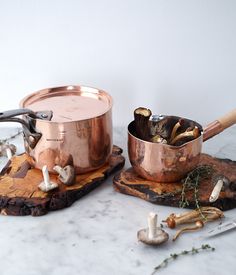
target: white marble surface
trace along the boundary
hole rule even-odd
[[[212,274],[235,274],[236,266],[236,229],[224,235],[210,239],[204,239],[200,238],[204,230],[208,230],[216,224],[208,224],[206,228],[200,232],[185,234],[173,244],[171,240],[166,244],[157,248],[149,247],[137,242],[136,234],[138,230],[146,226],[147,215],[151,211],[158,213],[160,220],[175,211],[181,212],[185,211],[175,208],[155,205],[134,197],[123,195],[114,191],[112,185],[112,176],[101,186],[66,209],[53,212],[41,217],[34,217],[28,216],[24,217],[0,216],[0,251],[1,275],[69,275],[78,274],[107,275],[132,274],[136,275],[151,274],[153,268],[171,253],[200,246],[204,243],[208,243],[216,248],[216,252],[206,252],[193,256],[185,256],[177,260],[161,270],[157,274],[207,275]],[[228,130],[204,144],[204,151],[219,157],[236,159],[236,127]],[[114,143],[124,148],[127,158],[126,141],[126,132],[125,128],[114,129]],[[0,129],[0,137],[6,137],[17,131],[15,129]],[[225,212],[226,218],[236,216],[236,209]],[[175,232],[167,229],[171,237]],[[1,164],[6,160],[1,157]],[[19,137],[15,142],[19,145]],[[127,159],[126,168],[129,165]],[[21,146],[19,153],[23,150]]]

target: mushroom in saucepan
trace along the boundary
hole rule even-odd
[[[151,245],[155,245],[153,246],[159,245],[165,242],[169,239],[169,235],[163,230],[159,227],[157,227],[157,214],[150,212],[148,218],[148,228],[143,229],[139,230],[137,234],[138,240],[146,244]]]
[[[177,134],[177,132],[182,125],[183,127],[185,120],[182,118],[180,118],[176,124],[174,126],[171,132],[170,138],[169,139],[171,143],[173,141]]]
[[[168,140],[171,134],[173,128],[179,119],[178,117],[172,116],[164,116],[160,115],[160,119],[156,120],[152,120],[154,119],[151,117],[150,122],[150,131],[152,135],[153,136],[158,135],[162,137],[163,139]],[[154,116],[153,116],[154,118],[156,117]]]
[[[167,140],[163,138],[159,135],[156,135],[152,137],[151,140],[153,143],[158,143],[167,144]]]
[[[200,136],[200,132],[198,127],[196,126],[192,129],[188,129],[184,132],[179,134],[180,135],[174,136],[176,137],[172,140],[171,140],[170,144],[173,145],[181,145],[180,142],[183,144],[184,143],[191,140],[195,139]]]
[[[138,138],[148,141],[150,137],[149,124],[149,118],[150,118],[152,114],[151,110],[143,107],[139,107],[134,110],[135,129],[136,133]]]
[[[202,130],[200,125],[194,121],[176,116],[152,115],[151,110],[143,107],[139,107],[134,110],[134,135],[142,140],[157,143],[167,144],[177,146],[181,145],[196,138],[200,135]]]
[[[66,185],[72,185],[74,183],[75,177],[75,170],[73,166],[69,165],[68,165],[63,168],[61,166],[57,165],[53,167],[53,170],[57,172],[59,176],[58,177],[59,180]]]

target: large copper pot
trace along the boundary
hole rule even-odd
[[[104,91],[94,88],[82,86],[65,86],[40,90],[25,97],[20,104],[21,109],[3,112],[0,115],[0,121],[9,121],[20,122],[23,126],[25,150],[29,156],[29,159],[34,166],[41,169],[46,164],[49,171],[53,172],[53,168],[56,164],[62,167],[69,164],[74,166],[77,174],[79,174],[94,170],[104,165],[110,156],[112,148],[112,97]],[[22,118],[16,117],[23,114]]]
[[[173,146],[165,144],[149,142],[138,138],[135,135],[135,123],[133,120],[128,126],[128,153],[131,164],[135,171],[142,177],[149,180],[160,182],[175,182],[183,178],[188,172],[192,170],[198,165],[202,147],[202,142],[216,135],[236,123],[236,109],[206,126],[201,133],[199,137],[180,146]]]

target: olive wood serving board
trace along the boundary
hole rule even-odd
[[[212,206],[220,208],[222,210],[228,210],[236,207],[236,162],[228,159],[218,159],[206,154],[201,154],[200,165],[211,165],[214,171],[210,178],[202,180],[199,185],[198,192],[198,201],[201,206]],[[181,199],[182,182],[168,183],[160,183],[146,180],[137,175],[133,168],[129,168],[115,176],[113,180],[113,185],[116,190],[122,193],[135,196],[156,204],[179,207],[179,203]],[[213,203],[209,203],[209,198],[214,186],[214,180],[217,175],[224,175],[230,180],[230,188],[226,188],[226,190],[221,192],[219,198]],[[189,203],[188,208],[196,208],[193,189],[186,192],[186,197]]]
[[[116,146],[113,146],[113,152],[107,164],[95,171],[83,174],[77,176],[74,184],[70,186],[63,185],[57,178],[58,175],[50,174],[50,179],[59,185],[57,189],[52,190],[47,193],[42,192],[38,187],[43,178],[41,170],[33,168],[31,166],[27,160],[27,155],[25,154],[13,157],[2,170],[0,176],[0,213],[4,215],[10,215],[21,216],[25,215],[40,216],[46,214],[50,211],[55,210],[62,209],[71,205],[77,200],[98,186],[111,174],[122,168],[125,162],[125,159],[122,155],[122,149]]]

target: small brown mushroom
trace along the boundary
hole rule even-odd
[[[159,245],[165,242],[169,239],[169,235],[163,230],[159,227],[157,227],[157,214],[150,212],[148,218],[148,228],[139,230],[137,234],[137,236],[138,240],[146,244],[151,245]]]
[[[152,114],[151,110],[143,107],[139,107],[134,110],[134,114],[135,126],[136,133],[138,138],[148,141],[150,137],[149,122],[149,118],[150,118]]]
[[[214,207],[202,207],[201,209],[201,213],[198,209],[192,210],[194,211],[189,211],[182,214],[172,214],[164,221],[163,222],[167,223],[167,224],[169,228],[174,228],[179,225],[193,223],[199,220],[205,221],[204,216],[206,219],[206,221],[211,221],[224,217],[224,216],[223,212],[219,209]]]
[[[75,170],[73,166],[69,165],[68,165],[63,168],[61,166],[57,165],[53,167],[53,170],[57,172],[58,174],[58,179],[63,183],[66,185],[72,185],[74,183],[75,177]]]
[[[187,138],[189,139],[187,140],[191,140],[197,138],[200,134],[199,128],[196,125],[192,130],[188,129],[184,132],[179,134],[180,135],[174,136],[176,137],[172,140],[171,140],[170,144],[173,145],[174,145],[178,142],[182,141]]]
[[[177,231],[175,235],[172,240],[175,241],[182,233],[190,231],[195,231],[203,227],[204,227],[204,222],[200,220],[196,221],[194,226],[192,226],[184,227]]]
[[[224,191],[228,188],[230,188],[230,182],[228,178],[222,175],[218,175],[214,180],[214,187],[211,194],[209,198],[209,202],[215,202],[218,198],[221,191],[221,190]]]

